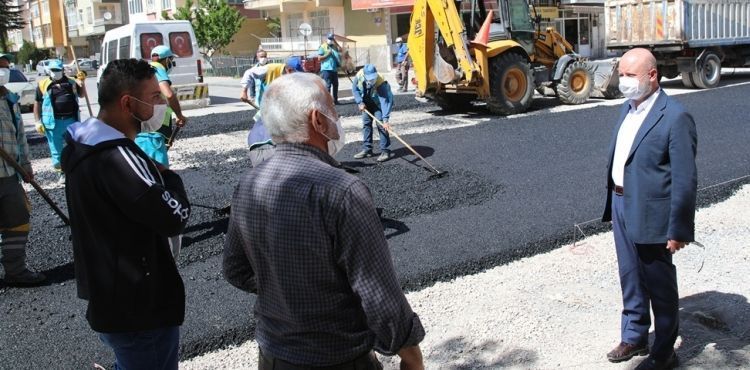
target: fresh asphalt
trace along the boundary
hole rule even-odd
[[[374,160],[356,161],[350,159],[359,144],[349,144],[337,158],[357,171],[371,189],[377,207],[382,208],[383,221],[398,276],[406,289],[412,290],[553,249],[572,239],[575,224],[601,217],[605,193],[606,150],[620,107],[597,106],[587,109],[504,118],[500,117],[472,127],[405,136],[437,168],[450,173],[444,178],[428,180],[429,172],[394,140],[394,148],[399,157],[384,164],[375,164]],[[109,368],[113,360],[110,351],[100,343],[84,319],[85,303],[76,298],[69,234],[33,191],[30,195],[34,211],[30,262],[51,277],[52,284],[34,289],[0,288],[0,368],[44,368],[79,369],[97,362]],[[221,251],[228,219],[209,210],[194,207],[179,265],[187,291],[187,314],[182,330],[182,359],[252,338],[254,322],[252,311],[253,297],[230,286],[221,277]],[[747,98],[750,88],[745,79],[724,78],[728,87],[675,97],[696,117],[699,138],[698,163],[700,188],[750,175],[750,129],[747,124]],[[189,187],[191,199],[219,207],[227,202],[242,165],[224,163],[215,153],[196,153],[207,167],[226,176],[221,187]],[[242,130],[249,124],[249,113],[242,112],[196,118],[183,134],[188,137]],[[699,201],[703,206],[722,199],[740,184],[750,182],[745,178],[699,192]],[[435,111],[430,121],[446,120],[437,109],[399,96],[400,109]],[[469,119],[488,116],[481,106],[458,116]],[[32,154],[36,159],[47,154],[45,145],[33,145]],[[355,115],[354,105],[339,106],[341,115]],[[594,221],[584,232],[603,230],[606,226]],[[61,187],[50,191],[54,199],[65,199]],[[39,171],[41,181],[52,181],[52,173]],[[541,108],[550,102],[539,99],[533,108]]]

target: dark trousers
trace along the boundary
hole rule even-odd
[[[636,244],[628,237],[624,223],[624,197],[612,194],[612,221],[618,264],[623,303],[621,326],[621,338],[623,342],[634,344],[646,343],[648,339],[648,332],[651,322],[649,307],[654,312],[655,339],[650,352],[653,357],[661,360],[666,359],[672,354],[678,331],[679,317],[679,299],[675,266],[672,263],[672,256],[665,244]]]
[[[334,102],[338,102],[338,84],[339,86],[338,76],[336,71],[330,71],[324,70],[319,73],[321,77],[325,82],[327,91],[331,92]]]
[[[341,364],[322,367],[317,367],[301,365],[297,365],[278,359],[266,354],[259,350],[259,354],[258,369],[261,370],[383,370],[382,364],[377,359],[373,352],[366,353],[353,360]]]
[[[136,332],[114,333],[99,333],[100,340],[114,350],[116,360],[114,370],[148,369],[159,370],[178,370],[179,327],[170,327]]]

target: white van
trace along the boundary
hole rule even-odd
[[[151,50],[157,45],[168,45],[175,55],[175,65],[169,72],[172,87],[181,103],[181,107],[204,107],[209,105],[208,87],[203,81],[200,55],[193,28],[189,21],[149,21],[145,22],[135,22],[107,31],[104,36],[101,51],[100,65],[97,75],[97,82],[108,62],[118,59],[134,58],[150,61]]]

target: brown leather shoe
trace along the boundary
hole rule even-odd
[[[647,344],[631,344],[622,342],[606,355],[610,362],[620,362],[629,360],[635,356],[641,356],[648,355],[649,351]]]

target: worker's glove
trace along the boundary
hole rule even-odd
[[[37,121],[36,124],[36,130],[40,135],[44,135],[46,131],[44,125],[39,121]]]
[[[76,78],[81,81],[84,81],[86,79],[87,75],[87,73],[86,72],[81,70],[82,71],[78,71]]]
[[[365,111],[366,107],[367,106],[363,103],[359,103],[361,104],[358,104],[358,107],[360,111]]]

